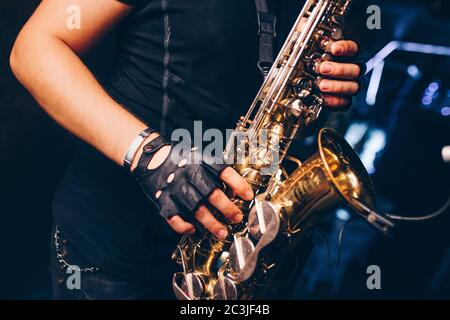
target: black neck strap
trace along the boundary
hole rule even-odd
[[[269,13],[268,9],[267,0],[255,0],[256,7],[257,11],[258,25],[258,33],[260,38],[259,51],[259,60],[257,64],[259,70],[264,78],[266,77],[270,70],[274,61],[274,39],[276,36],[276,16]]]

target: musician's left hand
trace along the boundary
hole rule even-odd
[[[352,63],[344,63],[328,61],[322,61],[316,69],[322,78],[317,84],[320,90],[322,91],[326,106],[337,108],[344,108],[350,105],[352,96],[356,95],[360,88],[359,78],[363,75],[364,70],[361,70],[360,65]],[[330,47],[330,53],[335,57],[356,57],[359,50],[357,42],[346,40],[341,40],[333,43]]]

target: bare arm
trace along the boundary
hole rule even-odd
[[[147,125],[128,112],[108,95],[80,59],[78,55],[86,51],[105,33],[133,9],[115,0],[44,0],[19,34],[12,52],[10,62],[12,69],[18,79],[31,93],[48,114],[69,131],[94,147],[120,165],[132,141]],[[217,188],[208,199],[228,217],[240,216],[240,210]],[[209,230],[221,238],[227,229],[202,205],[195,217]],[[223,181],[242,194],[247,190],[251,191],[250,187],[232,168],[226,168],[220,176]],[[77,5],[81,10],[81,30],[71,30],[66,27],[67,8],[72,5]],[[193,226],[176,215],[166,220],[176,232],[192,232]],[[150,169],[159,166],[166,158],[170,151],[170,147],[166,146],[155,154],[150,164]],[[142,151],[141,149],[135,157],[134,167]],[[153,134],[149,139],[157,135]],[[239,221],[243,219],[241,214]]]
[[[13,71],[20,82],[28,89],[45,111],[61,125],[75,135],[93,146],[118,164],[122,165],[122,160],[131,142],[146,125],[115,102],[103,89],[78,56],[91,48],[93,44],[129,13],[132,8],[115,0],[44,0],[20,32],[12,51],[10,62]],[[65,12],[70,5],[78,5],[81,10],[81,30],[67,28],[66,22],[69,15]]]

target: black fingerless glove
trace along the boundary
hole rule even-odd
[[[185,219],[192,222],[192,217],[202,203],[206,202],[209,196],[216,188],[220,188],[222,184],[219,177],[221,173],[227,166],[219,159],[202,157],[201,153],[194,148],[187,154],[180,156],[174,154],[174,145],[166,159],[159,167],[149,170],[147,168],[154,154],[164,146],[169,145],[162,137],[157,137],[145,145],[137,166],[133,174],[143,189],[145,193],[155,204],[159,208],[161,216],[165,218],[178,214]],[[194,164],[193,159],[201,159]],[[173,159],[177,159],[176,163]]]

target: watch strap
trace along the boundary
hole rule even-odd
[[[137,152],[147,137],[149,137],[151,134],[156,132],[157,131],[151,128],[147,128],[142,131],[139,134],[132,142],[123,160],[123,166],[125,170],[129,172],[131,168],[132,164],[137,153]]]

